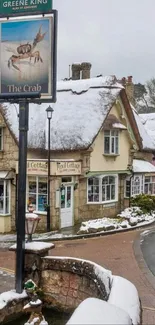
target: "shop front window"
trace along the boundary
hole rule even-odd
[[[0,214],[6,215],[10,213],[10,181],[8,180],[1,180],[0,183]]]
[[[107,176],[104,176],[92,177],[88,179],[87,188],[87,200],[89,203],[94,202],[99,203],[112,202],[117,201],[118,193],[118,179],[117,175],[111,175]]]
[[[34,208],[35,211],[39,211],[41,212],[46,211],[47,199],[47,179],[46,177],[36,176],[30,176],[28,177],[27,196],[27,206],[30,204],[32,204]]]

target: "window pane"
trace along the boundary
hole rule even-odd
[[[106,197],[105,193],[106,191],[105,186],[102,186],[102,201],[106,201]]]
[[[32,193],[36,193],[36,177],[29,177],[29,192]]]
[[[103,185],[106,184],[110,183],[109,182],[109,180],[107,176],[105,177],[103,177],[102,182]]]
[[[88,179],[88,202],[99,202],[99,178],[95,177],[94,178]],[[91,184],[93,185],[90,185]]]
[[[115,153],[118,154],[118,137],[116,137],[115,140]]]
[[[128,180],[126,180],[125,191],[125,197],[128,197],[126,198],[130,197],[130,181]]]
[[[109,176],[109,184],[115,184],[115,177],[113,176]]]
[[[114,153],[115,153],[115,138],[113,136],[111,139],[111,152]]]
[[[88,185],[93,185],[93,178],[89,178],[88,181]]]
[[[110,185],[107,185],[106,188],[106,197],[107,195],[106,200],[110,200],[111,196],[110,195]]]
[[[115,198],[115,185],[111,185],[111,200],[114,200]]]
[[[72,182],[72,177],[62,177],[62,183],[71,182]]]
[[[36,209],[36,194],[30,194],[29,192],[28,205],[32,204],[35,211]]]
[[[39,178],[38,187],[38,192],[39,194],[44,193],[42,194],[47,194],[47,178]]]
[[[67,208],[70,208],[71,206],[71,186],[67,186],[67,201],[66,205],[67,203]]]
[[[65,208],[65,201],[66,191],[65,186],[61,191],[61,208]]]
[[[105,135],[104,140],[104,152],[105,154],[109,154],[110,152],[110,137],[106,137]]]
[[[6,197],[5,202],[5,213],[8,214],[9,212],[9,197]]]
[[[105,130],[104,133],[105,136],[110,136],[110,131],[109,130]]]
[[[47,195],[38,195],[38,211],[45,211],[45,206],[47,203]]]

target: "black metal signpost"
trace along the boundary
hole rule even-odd
[[[57,10],[49,10],[46,14],[48,13],[53,14],[54,20],[53,29],[53,33],[52,54],[53,54],[52,58],[51,85],[52,90],[51,93],[51,97],[46,98],[46,95],[43,99],[41,92],[35,91],[27,92],[7,93],[1,92],[0,97],[0,103],[8,102],[13,103],[19,103],[19,156],[18,179],[18,193],[17,214],[16,218],[17,222],[17,239],[16,262],[16,292],[20,294],[23,290],[24,264],[25,252],[25,222],[26,200],[26,185],[27,163],[27,139],[28,127],[29,107],[29,103],[39,103],[44,102],[51,103],[56,101],[56,68],[57,64],[56,60],[57,54]],[[1,11],[0,17],[7,17],[8,21],[10,16],[23,16],[23,14],[16,13],[8,15],[4,12],[4,15]],[[25,17],[27,12],[24,12]],[[33,12],[32,15],[36,15]],[[42,13],[44,17],[45,13]]]

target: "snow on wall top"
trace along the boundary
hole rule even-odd
[[[139,115],[144,126],[149,135],[153,140],[154,142],[155,140],[155,113],[148,113],[146,114],[139,114]]]
[[[145,173],[154,172],[155,174],[155,166],[149,162],[147,161],[135,159],[133,159],[133,172],[136,173]]]
[[[102,125],[107,114],[113,105],[123,87],[115,81],[114,77],[99,77],[90,79],[73,81],[62,81],[58,82],[57,93],[57,100],[56,104],[50,104],[54,109],[53,116],[51,122],[51,150],[70,150],[87,148],[92,142]],[[29,115],[29,122],[28,145],[29,148],[47,148],[48,132],[48,124],[46,112],[47,104],[43,104],[39,105],[35,104],[30,104]],[[5,104],[5,116],[17,140],[18,140],[18,126],[17,107],[12,104]]]
[[[132,106],[133,111],[137,126],[139,130],[140,135],[142,139],[143,149],[145,150],[149,149],[151,150],[155,150],[155,137],[153,140],[153,138],[148,131],[144,126],[142,120],[142,119],[135,109],[131,104],[130,102],[131,108]],[[143,115],[142,113],[141,115]]]

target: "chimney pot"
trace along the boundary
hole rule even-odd
[[[82,75],[82,79],[90,79],[90,74],[91,66],[92,66],[90,62],[82,62],[81,65]]]
[[[80,78],[81,64],[79,63],[73,63],[72,66],[72,80],[79,80]]]

